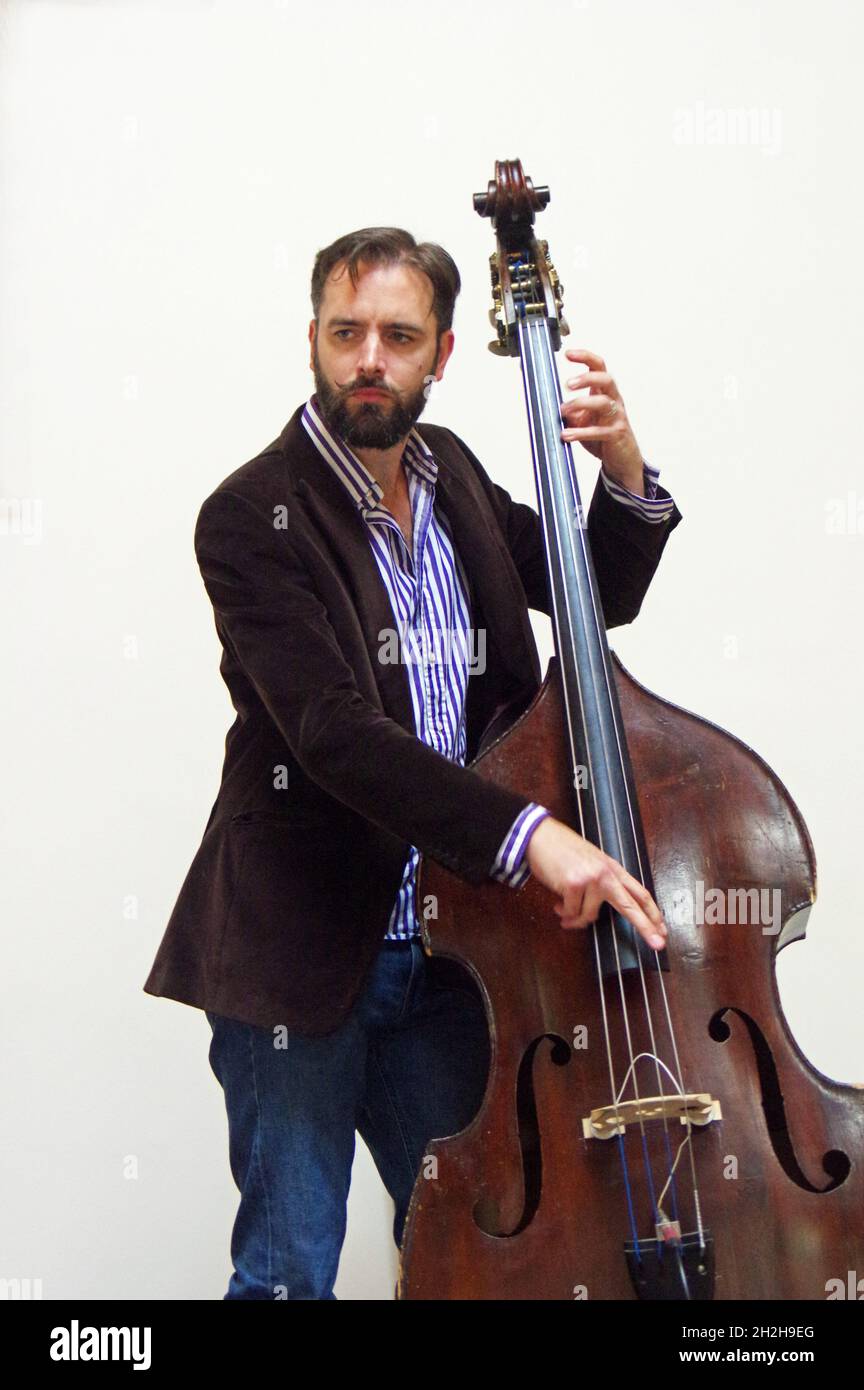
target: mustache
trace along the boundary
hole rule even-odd
[[[346,396],[355,391],[362,390],[374,390],[383,392],[397,400],[397,393],[392,390],[389,386],[378,380],[367,380],[359,379],[341,388],[341,395]]]

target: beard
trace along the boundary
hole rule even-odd
[[[412,393],[396,392],[376,380],[358,378],[342,387],[335,387],[325,378],[320,365],[316,343],[313,349],[313,369],[318,407],[328,424],[349,446],[384,450],[393,447],[409,433],[425,408],[428,388],[425,384]],[[391,401],[349,401],[350,392],[364,388],[379,389],[390,393]]]

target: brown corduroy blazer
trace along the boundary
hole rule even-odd
[[[223,648],[220,668],[237,715],[226,737],[221,787],[143,988],[147,992],[260,1026],[313,1035],[329,1033],[348,1016],[380,948],[411,844],[469,882],[482,883],[515,816],[533,797],[514,793],[445,758],[416,737],[406,667],[379,659],[382,630],[394,630],[394,614],[369,544],[366,524],[339,479],[317,452],[301,423],[301,405],[275,441],[225,479],[199,509],[194,548]],[[483,731],[504,706],[525,707],[542,680],[528,609],[550,612],[539,515],[493,482],[467,446],[447,428],[420,424],[418,430],[439,464],[435,503],[445,510],[472,591],[472,627],[486,632],[485,671],[469,676],[466,703],[467,761],[476,756]],[[635,619],[679,511],[665,524],[648,523],[610,497],[598,478],[588,517],[588,532],[607,629]]]

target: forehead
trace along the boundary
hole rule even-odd
[[[377,265],[359,264],[357,285],[353,285],[345,261],[336,265],[325,283],[320,309],[321,318],[330,318],[347,314],[356,319],[393,319],[412,317],[418,324],[432,317],[433,286],[427,276],[417,269],[403,264]]]

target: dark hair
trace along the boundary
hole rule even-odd
[[[425,274],[433,286],[432,308],[436,318],[439,334],[451,328],[455,301],[461,287],[460,275],[453,259],[440,245],[428,242],[418,243],[408,231],[394,227],[372,227],[346,234],[318,252],[314,264],[311,283],[311,296],[314,315],[317,321],[326,279],[340,262],[345,262],[352,284],[356,287],[359,277],[359,265],[404,264]]]

